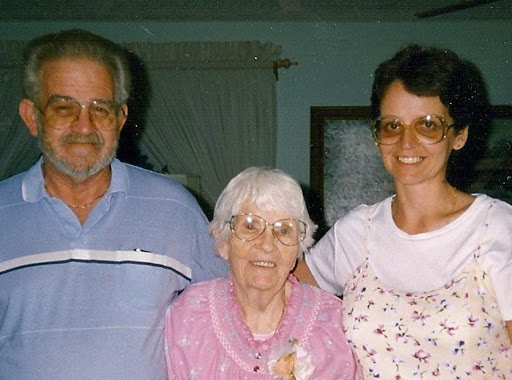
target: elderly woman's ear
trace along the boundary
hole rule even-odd
[[[225,260],[228,261],[230,248],[227,239],[220,239],[218,238],[219,232],[215,230],[211,232],[215,240],[215,245],[218,253],[220,257],[221,257]]]
[[[216,247],[219,255],[221,257],[225,260],[228,261],[229,255],[229,244],[226,242],[222,243],[216,243]]]

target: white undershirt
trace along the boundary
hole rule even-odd
[[[268,333],[260,334],[256,333],[252,333],[254,340],[259,341],[263,341],[271,339],[274,335],[275,334],[275,330]]]
[[[306,261],[321,288],[333,293],[341,294],[345,283],[368,256],[369,262],[379,279],[391,287],[405,291],[417,292],[433,290],[446,284],[471,263],[480,240],[482,239],[480,265],[491,277],[502,312],[512,319],[512,300],[509,293],[512,288],[512,206],[497,200],[489,217],[488,228],[484,229],[485,219],[493,199],[484,195],[477,195],[475,201],[462,215],[447,225],[434,231],[413,235],[409,235],[396,226],[391,215],[391,196],[373,206],[370,214],[366,205],[360,206],[336,222],[335,226],[318,242],[306,256]],[[369,235],[368,244],[365,244],[365,234],[368,230]],[[369,217],[371,218],[370,229],[367,230]]]

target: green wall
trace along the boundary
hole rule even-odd
[[[85,28],[119,42],[214,41],[257,40],[279,44],[283,49],[282,57],[300,62],[298,66],[280,70],[277,84],[278,116],[277,166],[295,177],[304,184],[309,184],[309,112],[311,106],[338,105],[368,105],[373,71],[379,62],[389,57],[398,49],[408,43],[417,43],[453,49],[461,56],[471,60],[481,68],[487,81],[491,101],[495,104],[512,104],[512,23],[507,21],[491,22],[448,22],[424,21],[400,23],[355,23],[347,22],[311,23],[272,22],[238,23],[233,22],[173,23],[140,21],[127,23],[81,22],[32,22],[28,23],[0,22],[0,39],[27,40],[42,33],[73,27]]]

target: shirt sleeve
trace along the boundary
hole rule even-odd
[[[201,363],[201,356],[209,357],[206,351],[212,348],[207,344],[202,344],[207,342],[211,345],[212,337],[210,334],[213,329],[210,322],[210,314],[208,311],[208,299],[207,295],[209,282],[203,282],[189,287],[178,297],[173,302],[167,310],[165,317],[165,327],[164,331],[165,345],[165,354],[167,367],[168,379],[189,379],[194,371],[199,370],[198,364]]]
[[[366,256],[364,240],[364,232],[367,225],[367,220],[368,206],[362,205],[348,213],[347,215],[338,220],[335,224],[315,245],[305,256],[306,262],[315,279],[320,287],[330,293],[340,295],[343,293],[343,289],[346,282],[363,262]]]
[[[178,296],[178,298],[172,305],[168,307],[165,317],[165,338],[164,342],[165,346],[165,354],[167,369],[168,379],[178,379],[180,375],[185,375],[182,370],[184,368],[176,365],[176,363],[182,360],[180,357],[181,352],[174,353],[171,349],[175,347],[176,332],[176,328],[175,323],[171,317],[171,313],[172,307],[180,301]]]
[[[498,302],[503,320],[508,321],[512,320],[512,297],[510,297],[510,291],[512,288],[512,206],[502,201],[496,201],[495,209],[489,220],[488,229],[483,247],[483,255],[482,259],[486,270],[489,273]]]
[[[206,218],[203,220],[197,220],[195,231],[195,249],[191,253],[193,257],[192,277],[191,282],[194,283],[202,281],[209,280],[220,277],[226,277],[229,275],[227,262],[223,258],[218,255],[213,238],[209,233]]]

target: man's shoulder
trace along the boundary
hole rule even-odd
[[[10,188],[15,187],[20,187],[24,176],[26,172],[22,172],[7,178],[0,181],[0,189],[1,191],[5,191]]]
[[[127,171],[129,182],[129,195],[146,196],[165,199],[172,199],[181,202],[187,203],[191,202],[195,203],[195,199],[192,195],[180,182],[169,176],[129,164],[123,163]]]
[[[0,207],[23,201],[22,194],[22,185],[25,172],[22,172],[6,179],[0,181]]]
[[[125,167],[131,177],[138,177],[145,178],[149,180],[161,181],[167,179],[173,179],[160,173],[144,168],[131,164],[124,162],[118,161],[118,163]]]

